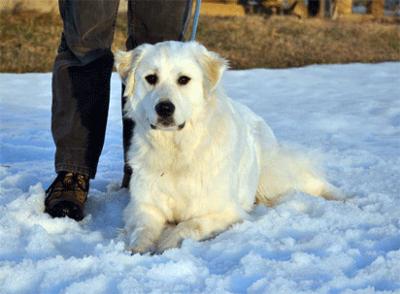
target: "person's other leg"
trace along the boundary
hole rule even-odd
[[[46,192],[45,211],[55,217],[69,216],[79,221],[83,216],[83,209],[89,186],[89,179],[95,176],[99,157],[103,146],[109,105],[110,78],[113,64],[113,56],[110,49],[112,41],[119,0],[60,0],[59,4],[64,28],[58,53],[54,64],[52,86],[53,91],[52,114],[52,134],[56,146],[55,167],[58,174],[56,179]]]
[[[127,50],[131,50],[144,43],[148,43],[153,44],[159,42],[170,40],[182,41],[188,22],[191,9],[192,0],[129,0],[128,5],[128,38],[126,42],[126,46]],[[124,170],[124,177],[122,183],[122,187],[128,187],[130,178],[132,171],[131,167],[127,163],[127,151],[129,148],[135,124],[132,119],[123,118],[123,136],[124,158],[125,163]],[[122,95],[122,111],[127,98]],[[124,93],[124,86],[121,92]]]

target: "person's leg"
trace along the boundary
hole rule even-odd
[[[56,146],[55,166],[57,172],[64,171],[78,172],[94,178],[98,161],[103,145],[108,112],[110,79],[113,63],[113,56],[110,49],[113,37],[115,23],[119,0],[60,0],[60,11],[64,25],[64,29],[61,44],[54,64],[53,75],[52,133]]]
[[[60,0],[59,4],[64,28],[58,53],[54,63],[52,85],[53,92],[52,111],[52,134],[56,146],[55,165],[56,173],[73,173],[85,176],[87,180],[95,176],[99,157],[103,146],[107,119],[109,102],[110,80],[113,63],[113,55],[110,49],[112,41],[119,0]],[[47,194],[46,211],[53,216],[63,216],[68,214],[63,207],[56,209],[52,206],[63,205],[62,199],[67,186],[71,187],[75,185],[63,185],[64,177],[56,177],[60,185],[53,183]],[[57,215],[52,213],[53,209],[59,211],[63,211],[64,215]],[[87,191],[84,197],[78,197],[83,200],[82,207],[86,197]],[[74,176],[69,179],[74,181],[78,178]],[[57,198],[57,201],[49,201],[53,199]],[[88,184],[83,186],[88,188]]]
[[[148,43],[153,44],[159,42],[170,40],[182,41],[188,22],[191,9],[192,0],[128,0],[128,38],[126,42],[126,49],[131,50],[144,43]],[[124,171],[124,178],[122,182],[122,187],[128,187],[129,182],[132,170],[127,163],[127,155],[135,124],[131,119],[123,118],[123,136],[124,158],[125,162]],[[124,108],[126,97],[122,96],[122,111]],[[124,86],[121,92],[124,93]]]

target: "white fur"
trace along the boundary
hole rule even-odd
[[[339,192],[315,171],[310,161],[303,156],[286,151],[279,146],[271,129],[262,119],[245,106],[232,100],[224,94],[219,82],[227,64],[225,60],[197,43],[165,42],[154,45],[142,45],[133,51],[116,53],[116,67],[126,85],[125,95],[129,98],[124,115],[133,119],[136,123],[129,153],[129,162],[134,172],[130,184],[131,200],[124,213],[129,249],[133,252],[161,252],[167,249],[179,246],[183,239],[204,240],[242,220],[257,202],[271,205],[282,195],[292,190],[297,190],[331,199],[341,196]],[[154,108],[158,101],[169,99],[175,106],[174,125],[165,127],[157,124],[157,115]],[[151,85],[145,81],[146,75],[155,73],[159,78],[157,85]],[[186,86],[178,85],[177,80],[182,74],[192,78]],[[184,123],[185,127],[179,131],[178,126]],[[158,125],[156,130],[150,125]]]

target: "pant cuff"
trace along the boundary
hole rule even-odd
[[[97,170],[86,167],[69,164],[62,163],[60,164],[56,164],[55,169],[57,173],[62,172],[72,172],[82,174],[89,177],[90,179],[94,179],[96,174],[96,171]]]

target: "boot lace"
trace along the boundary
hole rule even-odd
[[[87,192],[89,188],[89,180],[87,176],[81,174],[69,172],[60,172],[54,182],[51,185],[46,192],[48,193],[55,190],[60,191],[82,191]]]

